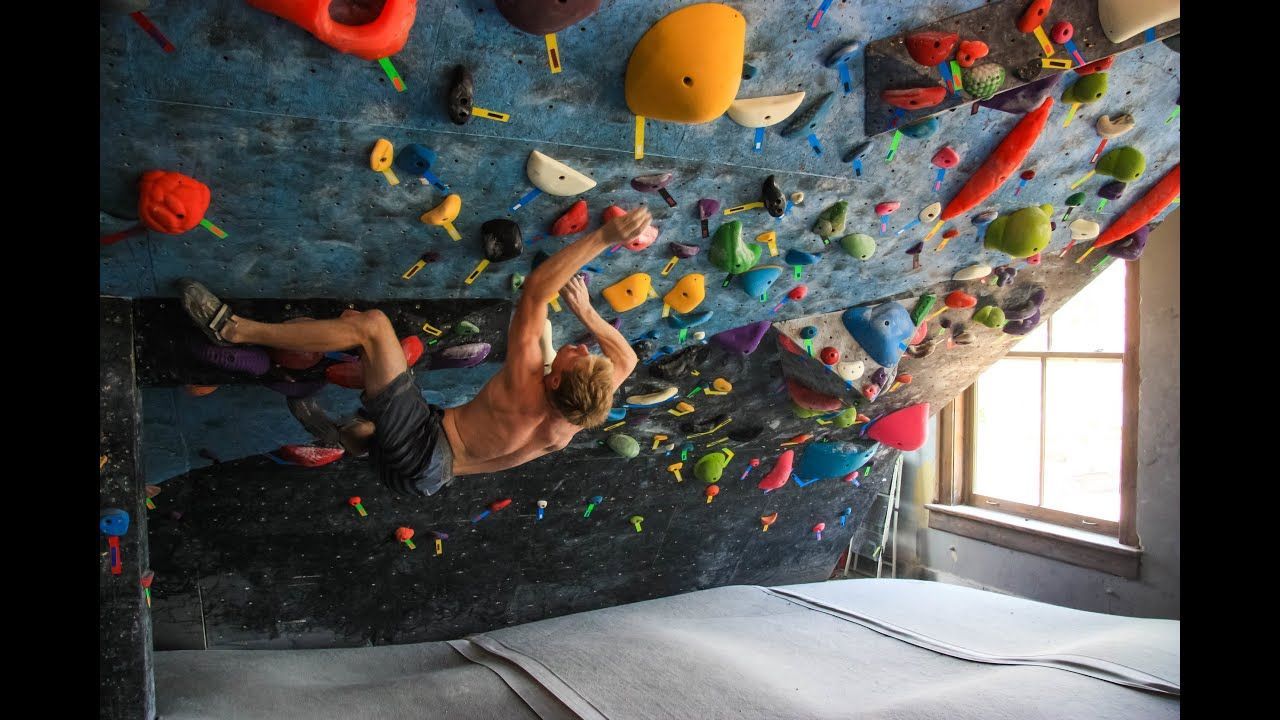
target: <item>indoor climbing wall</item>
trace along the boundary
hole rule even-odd
[[[101,293],[133,297],[146,481],[160,488],[153,554],[170,583],[161,614],[213,644],[283,641],[344,644],[438,638],[504,623],[733,582],[796,582],[825,576],[887,473],[892,443],[872,443],[923,401],[940,405],[1008,347],[1018,323],[1031,326],[1094,277],[1101,251],[1076,264],[1095,237],[1154,192],[1178,162],[1179,54],[1162,42],[1172,24],[1130,40],[1104,74],[1048,66],[1037,35],[1016,30],[1023,2],[846,3],[745,1],[642,52],[646,30],[690,2],[614,0],[547,37],[512,27],[490,0],[421,3],[405,43],[384,62],[339,53],[291,22],[232,0],[195,5],[154,1],[145,15],[174,46],[169,53],[130,16],[102,14],[101,231],[118,236],[101,250]],[[607,206],[649,204],[659,235],[651,247],[608,252],[585,267],[596,306],[656,361],[640,368],[618,399],[674,386],[681,397],[722,375],[733,387],[727,396],[695,395],[689,417],[670,415],[675,397],[607,432],[582,433],[567,450],[519,469],[468,479],[437,500],[408,502],[379,489],[364,464],[346,459],[316,469],[278,463],[280,447],[309,441],[285,409],[280,382],[315,383],[320,402],[336,416],[354,411],[357,392],[321,382],[324,372],[229,374],[194,363],[172,283],[189,275],[269,319],[330,315],[348,306],[388,309],[401,333],[427,340],[426,354],[483,342],[491,349],[478,365],[417,373],[427,399],[445,406],[463,403],[498,369],[515,278],[580,234],[557,235],[557,221],[581,198],[592,230]],[[823,469],[869,450],[876,458],[871,478],[838,473],[810,487],[793,483],[767,494],[738,476],[751,456],[767,471],[796,434],[842,444]],[[176,233],[136,232],[140,175],[151,168],[183,173],[209,185],[208,210],[174,220]],[[942,21],[982,8],[994,51],[971,67],[931,68],[891,46],[922,28],[957,27],[956,48],[972,50],[984,24]],[[944,89],[948,109],[924,124],[864,115],[885,90],[907,90],[926,81]],[[481,225],[500,218],[516,222],[524,235],[524,252],[468,279],[482,259]],[[887,342],[892,362],[853,339],[886,302],[900,302],[911,332]],[[728,447],[725,493],[706,505],[704,480],[667,471],[691,441],[686,466]],[[783,321],[787,342],[774,329],[750,356],[699,338],[764,321]],[[1042,31],[1075,20],[1081,61],[1099,60],[1095,17],[1070,15],[1081,2],[1060,2]],[[640,272],[649,275],[657,299],[614,313],[600,291]],[[979,93],[996,92],[994,57],[1016,69],[1041,62],[1037,80],[978,105],[954,79]],[[706,297],[696,309],[664,317],[662,297],[691,272],[705,275]],[[693,364],[700,376],[655,377],[654,368],[682,346],[716,353]],[[474,112],[465,125],[450,120],[450,96],[460,64],[470,71]],[[865,84],[864,50],[921,66]],[[644,81],[667,78],[691,93],[686,107],[655,106]],[[969,179],[1005,171],[987,163],[1017,145],[1016,176],[974,192]],[[724,90],[727,66],[733,97],[805,96],[706,112]],[[612,433],[632,434],[641,452],[630,460],[599,444]],[[582,332],[568,312],[551,313],[558,344]],[[417,527],[419,548],[408,552],[391,534],[400,526]],[[513,504],[472,526],[486,504],[510,497]],[[662,195],[635,177],[669,173]],[[604,517],[582,518],[586,501],[598,494]],[[363,520],[345,501],[357,492],[370,506]],[[439,558],[426,531],[450,534]],[[746,415],[761,432],[732,438]],[[779,511],[776,530],[762,533],[760,517]],[[695,439],[723,413],[734,421]],[[820,351],[830,347],[842,357],[824,368]],[[548,499],[545,520],[535,521],[537,499]],[[972,207],[951,213],[953,201],[976,198]],[[569,188],[579,172],[595,184]],[[1141,223],[1162,218],[1168,199]]]

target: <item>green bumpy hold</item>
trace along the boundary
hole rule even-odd
[[[1005,314],[1002,309],[996,306],[985,306],[976,311],[973,316],[973,321],[990,328],[997,329],[1002,328],[1006,322]]]
[[[1015,258],[1025,258],[1040,252],[1049,245],[1051,238],[1051,216],[1054,210],[1051,205],[1046,204],[1038,207],[1033,206],[1021,209],[1009,215],[1001,215],[988,226],[984,241],[984,248],[1001,251]]]
[[[724,470],[730,459],[723,453],[718,451],[704,456],[697,461],[694,470],[696,477],[709,484],[715,483],[720,480]]]
[[[1108,73],[1098,72],[1083,77],[1064,91],[1062,98],[1063,102],[1070,103],[1088,104],[1097,101],[1105,95],[1108,85]]]
[[[871,236],[861,233],[856,233],[847,235],[840,239],[840,243],[845,252],[858,259],[864,261],[869,259],[876,251],[876,242]]]
[[[735,220],[720,225],[713,237],[709,254],[709,260],[715,267],[733,274],[741,274],[755,265],[759,260],[763,247],[757,243],[749,245],[742,240],[742,226],[740,221]]]
[[[612,434],[608,439],[607,443],[609,448],[619,455],[625,458],[635,458],[639,453],[639,444],[635,439],[625,434]]]
[[[845,228],[848,202],[841,200],[821,212],[813,227],[813,231],[821,237],[825,239],[843,232]]]
[[[1095,168],[1097,173],[1112,177],[1122,182],[1131,182],[1141,177],[1145,170],[1145,157],[1142,152],[1133,147],[1126,146],[1112,149],[1104,154],[1098,161]]]

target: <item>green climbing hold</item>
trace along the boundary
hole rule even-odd
[[[455,325],[454,330],[456,334],[465,336],[477,334],[481,331],[475,324],[464,320]]]
[[[998,329],[1003,327],[1006,322],[1006,318],[1004,312],[998,307],[993,305],[980,308],[973,316],[973,321],[990,328]]]
[[[803,419],[806,419],[826,414],[829,411],[821,410],[812,410],[801,406],[793,402],[791,404],[791,409],[795,417]]]
[[[933,308],[938,299],[935,294],[923,294],[916,302],[910,314],[911,320],[914,326],[919,326],[921,322]]]
[[[639,444],[635,439],[625,434],[618,433],[609,436],[607,443],[610,448],[619,455],[625,458],[635,458],[639,453]]]
[[[983,246],[989,249],[1001,251],[1015,258],[1025,258],[1039,253],[1049,245],[1052,229],[1050,217],[1053,211],[1053,206],[1047,204],[1037,207],[1026,207],[1008,215],[1002,215],[988,225]]]
[[[992,97],[1004,86],[1006,79],[1006,70],[998,64],[988,63],[962,71],[962,78],[964,90],[973,97],[979,100],[988,100]]]
[[[1141,151],[1132,147],[1118,147],[1107,152],[1097,161],[1096,168],[1097,173],[1113,177],[1122,182],[1131,182],[1141,177],[1145,170],[1145,157]]]
[[[837,202],[820,213],[813,227],[813,231],[825,240],[844,231],[846,222],[846,214],[848,203],[842,200]]]
[[[848,407],[841,411],[834,419],[834,423],[836,427],[841,429],[850,427],[856,423],[858,414],[857,407]]]
[[[521,289],[525,280],[525,276],[522,274],[517,272],[512,274],[510,282],[510,287],[513,292]]]
[[[1066,200],[1066,205],[1070,207],[1077,207],[1084,203],[1087,198],[1086,194],[1083,192],[1077,192],[1070,195]]]
[[[719,481],[729,461],[728,456],[718,451],[704,456],[697,461],[694,468],[695,476],[707,483],[715,483]]]
[[[751,268],[758,262],[763,246],[755,242],[749,245],[742,240],[742,225],[740,221],[735,220],[723,224],[718,228],[713,238],[708,258],[715,267],[733,274],[740,274]]]
[[[1108,73],[1099,72],[1086,75],[1064,90],[1062,98],[1063,102],[1086,104],[1094,102],[1102,98],[1106,93],[1108,86]]]
[[[867,260],[873,256],[876,250],[876,242],[871,236],[861,233],[856,233],[847,235],[840,239],[840,243],[845,252],[854,257],[863,261]]]

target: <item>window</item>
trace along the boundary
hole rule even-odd
[[[940,504],[992,511],[1020,520],[1063,526],[1111,537],[1123,545],[1137,546],[1134,527],[1136,402],[1137,374],[1137,263],[1113,262],[1069,301],[983,373],[971,387],[940,413]]]

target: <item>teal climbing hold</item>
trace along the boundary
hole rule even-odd
[[[905,308],[897,302],[888,302],[874,307],[850,308],[843,313],[842,320],[849,333],[876,363],[887,368],[896,364],[916,328]]]
[[[784,256],[784,262],[792,266],[804,266],[813,264],[817,262],[821,259],[821,255],[810,253],[795,249],[789,249]]]
[[[879,446],[876,442],[868,447],[854,442],[818,442],[807,443],[803,448],[803,453],[793,471],[797,478],[808,480],[842,477],[862,467],[871,457]]]
[[[710,310],[706,310],[686,314],[672,313],[668,319],[668,324],[672,327],[678,329],[682,329],[694,327],[702,324],[710,320],[714,313]]]
[[[782,268],[778,266],[768,265],[754,268],[739,276],[743,288],[747,294],[754,298],[762,298],[773,283],[781,276]]]

